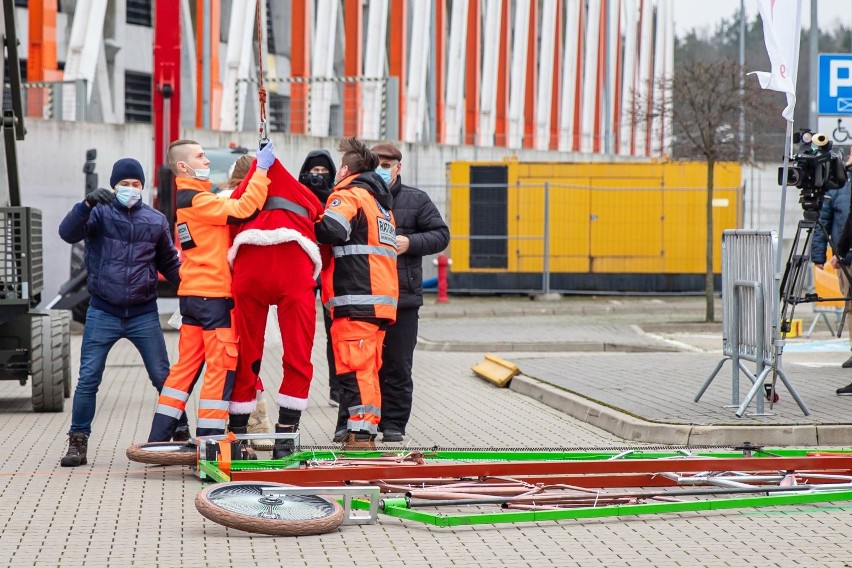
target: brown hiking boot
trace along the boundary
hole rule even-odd
[[[66,455],[61,458],[61,467],[76,467],[87,464],[87,443],[88,437],[86,434],[75,432],[69,432],[69,446]]]
[[[375,436],[373,435],[362,433],[358,433],[350,431],[347,437],[344,441],[344,450],[376,450],[375,440]]]

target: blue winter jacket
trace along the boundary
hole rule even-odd
[[[842,188],[826,191],[820,211],[820,221],[831,236],[831,240],[838,245],[845,223],[850,213],[850,200],[852,196],[850,192],[850,184],[848,181]],[[824,264],[826,260],[827,241],[821,229],[817,227],[813,232],[811,251],[811,261],[816,264]],[[848,265],[852,264],[852,251],[844,257],[844,264]]]
[[[179,272],[180,262],[164,215],[140,201],[129,209],[115,199],[111,204],[100,204],[91,208],[84,202],[76,204],[59,225],[59,235],[65,241],[73,244],[85,238],[85,260],[88,273],[87,287],[91,297],[90,305],[118,317],[131,317],[157,310],[158,270],[176,289],[180,282]]]

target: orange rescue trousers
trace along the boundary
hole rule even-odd
[[[167,441],[172,438],[180,415],[184,410],[190,394],[201,373],[202,367],[207,363],[198,404],[197,436],[208,436],[224,434],[229,414],[229,402],[234,386],[238,355],[237,337],[233,325],[233,301],[229,298],[207,298],[188,296],[179,298],[182,318],[180,333],[178,360],[171,368],[160,395],[148,442]]]
[[[381,416],[381,394],[378,373],[382,363],[382,347],[386,330],[375,323],[347,318],[333,319],[331,327],[331,335],[334,352],[334,360],[340,385],[340,402],[339,411],[341,418],[346,417],[346,427],[348,431],[368,433],[376,436]]]

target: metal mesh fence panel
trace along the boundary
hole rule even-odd
[[[734,350],[738,348],[738,355],[751,361],[763,361],[768,364],[772,363],[774,357],[772,323],[772,314],[776,313],[775,274],[774,261],[777,248],[777,235],[772,231],[729,230],[724,232],[722,252],[722,294],[723,350],[726,355],[732,355]],[[762,291],[764,321],[759,321],[755,318],[757,297],[753,288],[743,287],[740,292],[739,310],[734,309],[735,284],[740,281],[757,283]]]
[[[351,135],[374,140],[389,137],[389,77],[347,77],[270,77],[264,79],[264,87],[268,90],[267,115],[267,127],[270,132],[275,132],[337,137]],[[255,127],[254,119],[258,81],[254,78],[236,80],[235,112],[237,129],[251,129]],[[354,105],[348,101],[358,101]]]
[[[26,116],[57,120],[80,121],[86,119],[86,81],[81,79],[76,81],[61,81],[27,82],[22,84],[24,91],[24,111]]]
[[[493,274],[493,279],[480,278],[478,286],[464,291],[500,292],[505,291],[530,292],[613,292],[622,291],[699,292],[703,290],[707,247],[706,190],[687,188],[596,187],[578,184],[508,184],[490,174],[506,170],[496,167],[492,173],[485,168],[477,178],[471,169],[471,184],[447,186],[447,218],[452,234],[450,250],[454,274]],[[741,190],[737,188],[719,188],[713,193],[713,273],[721,273],[721,240],[723,230],[741,226]]]
[[[41,211],[23,207],[0,207],[0,250],[4,251],[0,257],[0,281],[2,288],[0,295],[0,304],[28,304],[34,295],[39,294],[43,288],[44,271],[42,253]]]

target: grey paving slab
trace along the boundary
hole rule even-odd
[[[675,351],[669,342],[644,333],[636,325],[613,323],[586,323],[578,325],[577,316],[570,314],[552,314],[548,315],[531,315],[497,316],[485,318],[448,318],[425,319],[420,323],[418,347],[423,350],[456,351],[587,351]]]
[[[507,315],[424,318],[420,329],[428,350],[465,350],[495,353],[519,366],[524,376],[512,381],[512,389],[627,439],[653,443],[738,444],[746,440],[762,443],[852,445],[852,421],[848,406],[834,394],[835,389],[851,382],[852,374],[838,365],[848,356],[846,339],[832,340],[826,331],[817,329],[812,338],[789,338],[783,368],[792,386],[808,408],[807,416],[778,380],[779,404],[764,407],[764,416],[756,416],[757,406],[753,401],[741,419],[728,406],[746,399],[752,383],[740,372],[737,399],[732,396],[732,366],[727,361],[698,403],[693,399],[721,359],[721,324],[702,324],[704,302],[681,298],[672,301],[595,299],[583,314],[573,302],[559,302],[551,314],[518,314],[524,304],[506,303]],[[475,301],[472,308],[483,310]],[[745,364],[754,372],[754,364]]]
[[[785,370],[792,385],[806,402],[811,414],[806,417],[779,380],[777,383],[780,400],[770,411],[768,402],[764,408],[774,416],[754,416],[755,404],[751,405],[745,416],[737,419],[733,409],[724,407],[732,403],[732,382],[731,363],[727,362],[698,403],[693,399],[720,359],[720,354],[691,353],[569,354],[545,358],[514,358],[522,373],[646,420],[663,423],[704,425],[721,424],[756,425],[771,424],[843,424],[852,421],[852,399],[836,396],[834,390],[850,381],[852,377],[847,370],[836,367],[813,368],[795,363],[785,365]],[[744,401],[752,384],[741,372],[739,382],[739,401]]]

